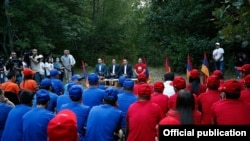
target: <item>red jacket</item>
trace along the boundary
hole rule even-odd
[[[240,100],[241,100],[249,104],[250,104],[250,89],[245,89],[241,91]]]
[[[160,121],[160,120],[164,118],[164,115],[162,111],[158,105],[149,101],[138,101],[134,103],[130,105],[130,106],[127,113],[127,128],[128,136],[127,141],[154,141],[157,136],[157,129],[156,127]]]
[[[151,95],[151,102],[158,104],[159,108],[160,107],[164,114],[166,114],[168,110],[168,103],[169,99],[168,96],[162,94],[154,93]]]
[[[225,99],[217,102],[212,105],[212,116],[214,120],[214,123],[218,125],[250,125],[250,105],[240,100],[237,100]]]
[[[178,112],[174,110],[170,109],[168,112],[166,117],[160,121],[159,125],[181,125],[180,120],[180,116]],[[193,113],[194,121],[194,125],[200,125],[201,123],[201,112],[197,111],[199,110],[194,110]]]
[[[198,105],[199,109],[200,110],[202,114],[202,118],[203,124],[212,124],[212,120],[211,109],[212,104],[220,100],[220,92],[216,90],[208,90],[208,91],[199,95],[197,101],[198,101]]]

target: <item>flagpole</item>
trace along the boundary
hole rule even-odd
[[[203,74],[203,84],[206,84],[207,83],[207,79],[209,75],[209,69],[208,65],[209,67],[207,58],[206,53],[207,52],[204,52],[204,56],[202,64],[201,70]]]
[[[171,72],[171,67],[170,67],[168,55],[166,55],[165,64],[165,70],[166,74],[167,72]]]
[[[190,73],[192,69],[192,65],[189,53],[188,52],[187,61],[187,70],[186,75],[188,81],[189,79]]]

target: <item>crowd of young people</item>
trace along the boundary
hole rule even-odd
[[[49,77],[42,78],[39,84],[34,80],[38,71],[28,68],[24,68],[21,72],[23,78],[18,85],[17,80],[17,74],[13,71],[8,72],[7,77],[9,79],[1,84],[0,95],[0,137],[1,141],[8,141],[12,140],[19,141],[80,141],[105,141],[109,140],[146,141],[155,141],[158,137],[158,126],[165,125],[238,125],[250,125],[250,64],[246,64],[241,67],[236,68],[241,72],[241,80],[230,79],[228,80],[223,79],[223,72],[219,70],[215,70],[207,79],[206,83],[201,83],[200,71],[196,69],[191,70],[189,79],[179,76],[175,76],[175,72],[167,72],[164,76],[164,80],[160,80],[150,83],[147,81],[148,77],[145,70],[145,65],[137,67],[141,69],[136,75],[137,81],[134,81],[125,75],[118,76],[118,86],[101,86],[101,79],[99,71],[88,74],[87,81],[83,82],[84,78],[80,75],[76,74],[70,76],[70,80],[64,84],[59,78],[61,70],[53,69],[49,70]],[[98,65],[97,70],[100,70]]]

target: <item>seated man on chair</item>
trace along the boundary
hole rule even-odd
[[[123,65],[121,67],[121,75],[127,78],[132,78],[133,76],[133,70],[131,65],[129,64],[128,63],[127,59],[123,59]]]
[[[98,75],[99,79],[104,79],[106,77],[107,71],[106,64],[104,64],[102,59],[100,58],[98,58],[98,63],[95,67],[95,73]]]
[[[112,64],[109,66],[108,71],[108,78],[118,79],[120,75],[120,65],[116,63],[116,60],[114,59],[112,59]]]

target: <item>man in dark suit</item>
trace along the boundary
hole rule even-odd
[[[105,78],[107,74],[107,71],[106,64],[104,64],[102,59],[100,58],[98,58],[98,64],[96,64],[95,68],[95,72],[99,77],[101,79]]]
[[[112,65],[110,65],[108,69],[108,74],[109,72],[108,77],[111,78],[118,79],[120,75],[120,65],[116,63],[116,60],[114,59],[112,59]]]
[[[122,75],[128,78],[132,78],[133,76],[133,70],[131,65],[129,64],[128,63],[127,59],[123,59],[123,65],[121,67],[121,75]]]

